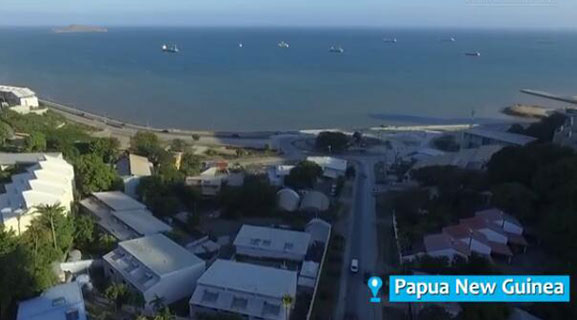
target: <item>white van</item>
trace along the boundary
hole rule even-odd
[[[359,263],[358,259],[354,258],[351,261],[350,267],[350,271],[353,273],[358,273],[359,269]]]

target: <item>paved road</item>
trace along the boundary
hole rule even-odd
[[[354,160],[356,164],[357,172],[355,180],[355,186],[352,213],[349,217],[349,228],[347,237],[347,246],[344,257],[344,268],[341,280],[339,306],[337,306],[336,316],[337,320],[341,320],[345,314],[355,314],[359,319],[382,320],[382,305],[369,303],[370,292],[363,280],[365,272],[374,272],[379,265],[378,258],[378,247],[377,240],[375,200],[372,193],[375,179],[373,169],[377,158],[359,157]],[[352,258],[358,258],[360,267],[359,273],[353,275],[349,270],[349,265]]]

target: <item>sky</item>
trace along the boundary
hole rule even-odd
[[[41,25],[92,24],[111,26],[127,25],[134,26],[292,26],[433,27],[494,28],[535,28],[540,29],[563,28],[577,29],[577,1],[573,0],[0,0],[0,25]]]

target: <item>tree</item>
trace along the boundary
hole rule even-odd
[[[150,158],[161,150],[160,142],[157,135],[151,132],[143,131],[139,131],[131,138],[130,143],[131,149],[133,152]]]
[[[46,137],[43,133],[39,132],[32,132],[25,138],[24,142],[25,150],[28,152],[40,152],[45,151],[47,146]]]
[[[164,309],[166,306],[165,302],[165,298],[157,295],[155,295],[154,299],[152,299],[149,303],[149,304],[153,309],[154,310],[158,311]]]
[[[89,150],[90,152],[98,155],[102,158],[105,163],[111,163],[115,162],[118,158],[120,153],[120,143],[118,139],[114,138],[97,138],[89,143]]]
[[[189,152],[185,152],[182,156],[181,160],[180,171],[186,176],[195,176],[201,173],[202,164],[201,157],[195,155]]]
[[[74,219],[74,241],[76,245],[81,248],[85,248],[89,246],[95,239],[95,221],[91,216],[83,214],[77,214]]]
[[[290,310],[291,310],[294,303],[294,297],[288,294],[284,294],[286,295],[283,295],[282,300],[283,307],[284,307],[286,312],[285,315],[285,319],[288,320],[290,319]]]
[[[39,213],[39,217],[35,218],[32,222],[32,224],[37,224],[43,228],[49,230],[51,234],[51,240],[54,247],[60,254],[64,254],[72,245],[74,237],[74,227],[70,218],[66,215],[65,208],[57,204],[55,205],[44,205],[37,207],[37,212]]]
[[[224,216],[230,218],[235,218],[240,215],[247,216],[264,216],[271,215],[275,209],[276,205],[276,190],[268,184],[267,180],[260,176],[251,175],[247,175],[244,180],[243,187],[231,187],[225,186],[221,191],[219,197],[219,201],[224,208]]]
[[[119,178],[115,170],[110,166],[104,163],[101,157],[95,154],[87,154],[79,157],[75,164],[77,184],[79,190],[83,195],[87,195],[93,192],[106,191],[110,190],[117,182]]]
[[[23,242],[11,231],[7,231],[0,225],[0,288],[4,288],[0,293],[0,319],[10,319],[9,311],[14,309],[16,301],[24,297],[29,296],[35,292],[37,288],[31,270],[32,261],[30,252]]]
[[[177,139],[173,139],[170,146],[170,150],[177,152],[183,152],[186,148],[187,146],[185,141],[181,139],[175,138]]]
[[[289,174],[285,179],[285,184],[296,189],[310,188],[314,187],[316,180],[321,176],[323,172],[321,167],[315,163],[310,161],[302,161],[295,166],[289,173]]]
[[[565,123],[567,116],[561,113],[555,112],[549,116],[540,120],[539,122],[532,123],[527,128],[522,130],[518,127],[512,127],[509,131],[530,136],[537,138],[540,142],[552,142],[555,130]]]
[[[513,182],[511,183],[507,183],[496,185],[491,188],[492,197],[491,198],[491,204],[511,214],[524,222],[536,222],[538,218],[536,207],[537,196],[531,189],[520,183]]]
[[[316,139],[315,145],[318,150],[331,153],[337,153],[345,151],[348,146],[349,142],[349,137],[341,132],[335,132],[326,131],[319,133]]]
[[[128,302],[130,293],[126,285],[118,283],[112,283],[105,289],[104,295],[110,302],[114,303],[115,307],[117,311],[121,309],[124,304]]]
[[[8,138],[10,138],[12,134],[11,128],[6,123],[2,122],[0,122],[0,146],[3,146]]]

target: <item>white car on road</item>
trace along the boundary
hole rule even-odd
[[[359,269],[359,263],[358,259],[355,258],[351,260],[350,269],[351,272],[354,273],[358,273]]]

